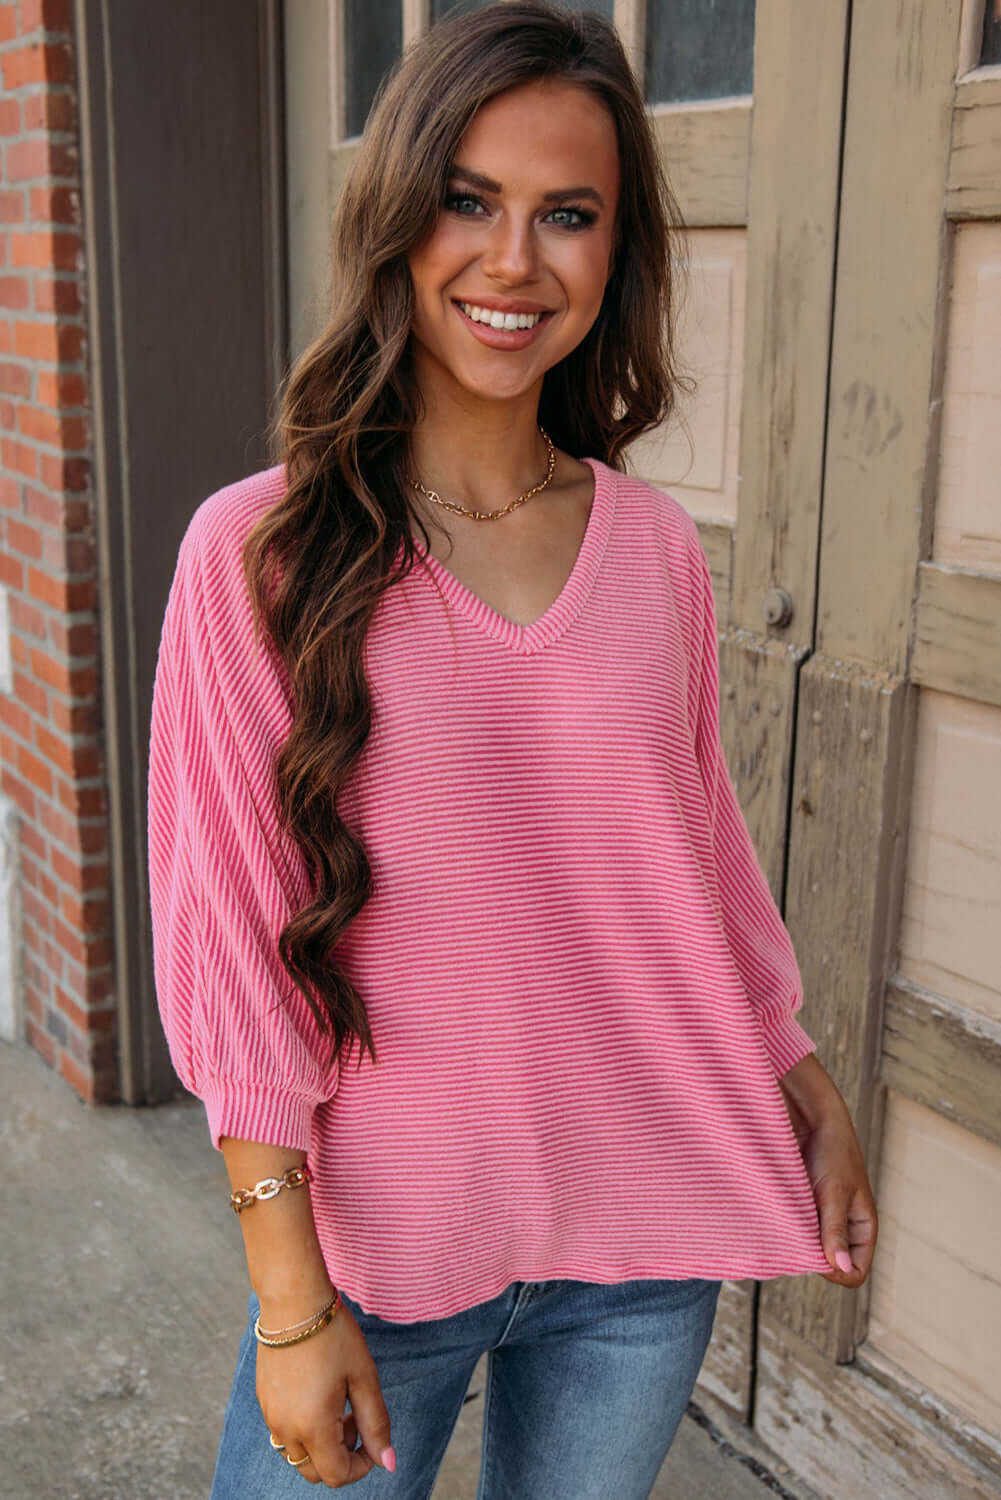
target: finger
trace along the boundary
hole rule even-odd
[[[848,1232],[853,1265],[861,1271],[863,1281],[869,1275],[873,1261],[878,1231],[876,1212],[873,1204],[871,1212],[862,1212],[858,1214],[849,1214]]]
[[[836,1182],[828,1178],[817,1188],[817,1203],[820,1235],[824,1253],[832,1269],[850,1277],[854,1268],[851,1257],[848,1228],[849,1224],[849,1210],[854,1193],[851,1186],[844,1182]]]
[[[821,1240],[825,1254],[832,1267],[832,1273],[823,1273],[827,1278],[847,1287],[858,1287],[870,1271],[875,1246],[876,1228],[874,1204],[859,1190],[848,1193],[831,1188],[824,1196],[819,1206]]]
[[[357,1429],[347,1418],[337,1418],[330,1425],[329,1431],[318,1433],[307,1442],[314,1467],[322,1482],[329,1487],[338,1487],[352,1483],[364,1477],[374,1466],[373,1459],[362,1449],[352,1451],[357,1437]]]
[[[280,1456],[296,1469],[297,1473],[310,1484],[317,1484],[321,1482],[319,1473],[314,1462],[301,1442],[292,1439],[285,1446],[285,1450]]]
[[[359,1377],[349,1383],[349,1398],[365,1450],[374,1462],[391,1472],[396,1469],[396,1456],[391,1444],[390,1419],[378,1380],[373,1371],[372,1378]]]

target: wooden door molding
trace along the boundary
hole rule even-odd
[[[1001,187],[998,170],[998,154],[1001,147],[1001,67],[977,68],[958,82],[955,93],[948,171],[946,207],[951,219],[994,219],[1001,218]]]
[[[755,96],[750,144],[749,216],[744,375],[737,522],[729,624],[807,648],[812,647],[832,299],[838,227],[841,134],[848,19],[847,0],[817,7],[786,0],[758,0],[755,23]],[[785,591],[793,609],[787,625],[769,624],[764,611],[767,596],[773,588]]]
[[[829,433],[825,468],[817,646],[830,657],[871,661],[896,674],[907,670],[916,569],[930,544],[943,362],[945,300],[938,292],[947,283],[949,238],[942,214],[949,171],[961,0],[900,0],[899,5],[854,7],[829,402]],[[935,317],[915,316],[915,308],[936,310]]]

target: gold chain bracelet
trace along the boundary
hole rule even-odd
[[[273,1198],[284,1188],[295,1189],[311,1182],[313,1177],[308,1165],[304,1164],[287,1169],[280,1177],[269,1177],[257,1182],[252,1189],[235,1189],[230,1196],[230,1203],[234,1210],[238,1214],[255,1202]]]
[[[268,1347],[283,1347],[297,1344],[312,1336],[330,1323],[341,1305],[340,1295],[338,1291],[332,1300],[317,1314],[304,1331],[285,1337],[274,1337],[263,1332],[260,1327],[260,1316],[255,1320],[254,1329],[255,1336],[258,1342]]]

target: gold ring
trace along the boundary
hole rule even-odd
[[[277,1451],[284,1452],[285,1448],[285,1445],[276,1441],[274,1434],[269,1432],[269,1441],[272,1448]]]
[[[302,1466],[310,1461],[310,1456],[307,1452],[301,1459],[292,1459],[286,1452],[285,1456],[286,1460],[291,1466],[298,1467]]]

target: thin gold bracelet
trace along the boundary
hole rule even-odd
[[[260,1316],[255,1320],[254,1329],[255,1336],[258,1342],[268,1347],[285,1347],[299,1343],[312,1336],[330,1323],[341,1305],[339,1292],[331,1303],[327,1305],[308,1328],[301,1332],[288,1337],[274,1338],[263,1334],[260,1328]]]
[[[314,1313],[294,1324],[275,1330],[261,1329],[262,1334],[270,1338],[278,1338],[286,1334],[294,1333],[310,1325],[326,1311],[326,1307],[332,1307],[340,1294],[333,1288],[333,1296],[330,1302],[318,1313]]]

